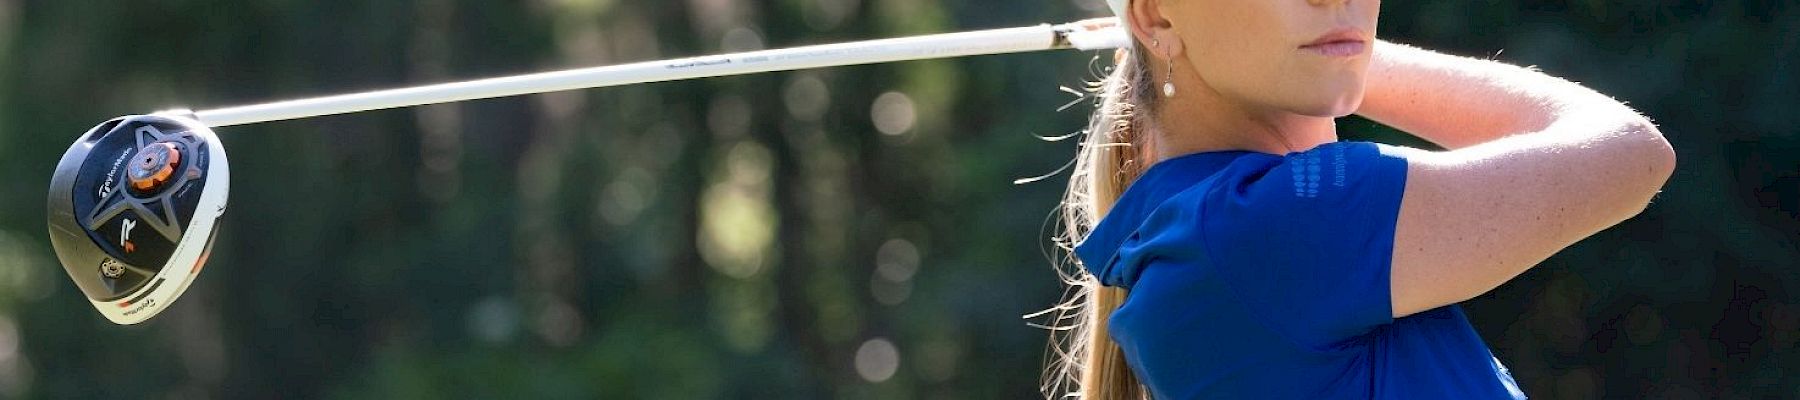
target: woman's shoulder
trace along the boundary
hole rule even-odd
[[[1382,145],[1364,142],[1337,142],[1267,160],[1247,160],[1223,171],[1213,184],[1183,201],[1195,209],[1194,237],[1220,262],[1234,264],[1332,264],[1355,263],[1385,264],[1386,245],[1392,241],[1405,186],[1406,160],[1386,154]]]
[[[1076,249],[1077,255],[1106,281],[1107,272],[1121,273],[1111,282],[1127,286],[1135,280],[1134,268],[1113,268],[1154,259],[1206,261],[1212,259],[1229,263],[1255,262],[1284,252],[1335,249],[1334,239],[1382,235],[1381,226],[1391,229],[1403,176],[1393,177],[1394,172],[1404,175],[1404,162],[1380,161],[1381,151],[1374,143],[1339,142],[1285,155],[1248,152],[1221,152],[1199,153],[1167,160],[1152,167],[1131,186],[1102,221]]]
[[[1407,166],[1397,147],[1367,142],[1333,142],[1304,151],[1283,155],[1240,159],[1220,172],[1219,177],[1207,191],[1192,195],[1225,213],[1258,217],[1271,217],[1263,214],[1332,213],[1344,207],[1384,202],[1397,202],[1404,187]]]
[[[1241,158],[1222,171],[1224,179],[1241,187],[1262,184],[1273,185],[1300,198],[1317,198],[1336,188],[1343,188],[1358,183],[1357,179],[1372,174],[1391,173],[1395,166],[1404,168],[1405,162],[1399,147],[1369,142],[1342,141],[1323,144],[1307,150],[1280,155],[1257,153],[1263,156]]]
[[[1126,225],[1145,237],[1162,231],[1210,228],[1214,231],[1239,232],[1266,230],[1282,231],[1307,222],[1338,223],[1349,217],[1381,217],[1346,209],[1350,207],[1397,208],[1405,181],[1406,163],[1391,146],[1368,142],[1343,141],[1324,144],[1308,150],[1281,155],[1242,151],[1198,153],[1171,159],[1153,166],[1122,196],[1114,214],[1106,217],[1112,225]]]

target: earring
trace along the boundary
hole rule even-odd
[[[1173,65],[1175,61],[1166,49],[1161,47],[1159,40],[1153,40],[1153,46],[1157,47],[1165,52],[1165,58],[1167,58],[1167,70],[1165,76],[1165,81],[1162,87],[1162,92],[1165,97],[1171,98],[1175,97],[1176,92],[1176,88],[1173,82]]]

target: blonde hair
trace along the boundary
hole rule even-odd
[[[1041,389],[1047,398],[1076,397],[1093,400],[1146,399],[1147,391],[1126,363],[1122,350],[1109,336],[1107,324],[1109,316],[1126,300],[1126,289],[1103,286],[1081,266],[1081,261],[1072,255],[1073,245],[1084,239],[1115,204],[1124,191],[1147,167],[1151,136],[1146,133],[1156,123],[1153,116],[1158,100],[1144,47],[1134,42],[1133,48],[1118,50],[1114,56],[1114,65],[1101,81],[1090,83],[1088,90],[1095,98],[1096,107],[1077,152],[1069,184],[1059,209],[1061,230],[1053,239],[1067,259],[1058,269],[1066,288],[1063,302],[1032,317],[1048,316],[1051,322],[1043,325],[1051,331],[1050,347],[1051,359],[1044,375]]]

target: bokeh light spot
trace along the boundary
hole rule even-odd
[[[872,122],[879,131],[887,135],[900,135],[908,132],[914,127],[917,121],[916,109],[913,100],[904,93],[891,91],[878,96],[872,106],[871,114]]]
[[[824,81],[813,74],[800,74],[787,84],[783,94],[784,102],[793,118],[807,122],[815,122],[821,119],[829,109],[831,94],[829,88]]]
[[[771,169],[772,157],[766,148],[751,142],[743,142],[731,147],[717,174],[723,180],[712,185],[703,196],[698,244],[702,259],[721,273],[741,279],[753,277],[763,269],[767,252],[773,242],[776,223],[775,211],[770,203],[769,177]]]
[[[814,30],[825,31],[836,29],[842,25],[848,17],[857,11],[860,6],[861,0],[810,0],[802,11],[806,24]]]
[[[710,105],[707,117],[708,128],[717,136],[723,138],[737,138],[745,136],[748,132],[752,119],[752,110],[748,102],[740,96],[727,94],[715,97]]]
[[[918,248],[911,241],[896,238],[888,240],[877,250],[876,271],[885,279],[898,282],[910,280],[917,271],[920,264],[920,256]]]
[[[654,178],[644,169],[633,167],[627,169],[615,180],[607,184],[603,190],[598,210],[607,223],[617,226],[623,226],[635,220],[642,211],[646,209],[655,195],[653,190]]]
[[[912,289],[912,281],[894,281],[886,279],[877,273],[871,280],[870,286],[871,296],[878,302],[884,305],[893,306],[898,305],[906,301],[910,296]]]
[[[744,27],[739,27],[731,30],[726,33],[721,40],[721,50],[728,52],[741,52],[761,50],[765,48],[763,37],[755,31]]]
[[[858,375],[866,381],[873,383],[885,382],[893,377],[899,367],[900,357],[898,350],[893,343],[884,338],[874,338],[863,343],[856,352],[854,364]]]
[[[471,336],[483,342],[491,344],[498,344],[512,341],[516,336],[521,322],[517,303],[502,296],[490,296],[471,306],[465,317],[465,324]]]

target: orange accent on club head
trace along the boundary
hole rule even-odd
[[[197,274],[203,267],[209,258],[210,256],[211,249],[209,248],[202,254],[192,268],[189,274]]]
[[[135,243],[128,241],[124,241],[124,250],[128,253],[135,252]]]
[[[128,182],[132,188],[141,192],[149,192],[170,181],[175,173],[175,167],[179,165],[181,158],[181,152],[173,143],[154,143],[139,152],[140,156],[135,167],[154,171],[150,176],[142,177],[132,177]],[[143,154],[157,149],[163,151],[166,156],[159,165],[156,158]]]

